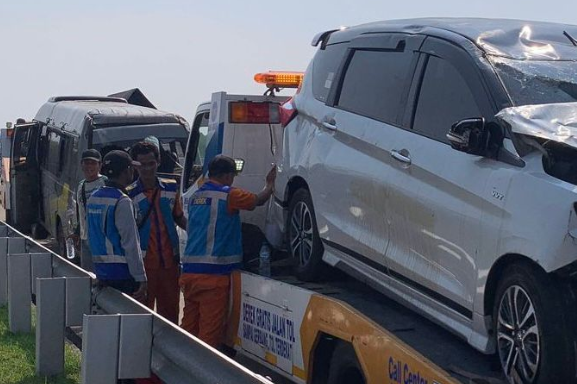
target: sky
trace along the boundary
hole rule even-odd
[[[421,17],[480,17],[525,19],[577,24],[575,4],[570,0],[526,1],[488,0],[481,1],[445,0],[430,1],[310,0],[277,1],[245,0],[163,0],[104,0],[94,1],[72,0],[0,0],[0,126],[19,117],[32,119],[40,107],[49,97],[57,95],[105,95],[137,87],[160,109],[179,114],[191,122],[199,103],[209,100],[213,92],[222,91],[239,94],[262,94],[266,89],[252,80],[255,73],[273,70],[305,70],[315,51],[310,42],[316,33],[342,26],[351,26],[373,21]]]

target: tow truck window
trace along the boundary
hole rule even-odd
[[[209,142],[209,131],[208,126],[209,116],[209,112],[202,112],[197,115],[194,121],[191,131],[188,146],[187,156],[185,160],[185,173],[183,176],[184,190],[188,189],[196,180],[202,174],[205,158],[206,149]]]

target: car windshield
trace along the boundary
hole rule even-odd
[[[515,106],[572,102],[577,101],[577,61],[550,61],[516,60],[491,56],[490,59],[509,94]]]

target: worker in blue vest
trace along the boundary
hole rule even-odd
[[[276,172],[276,166],[267,174],[265,187],[260,193],[256,194],[231,186],[237,173],[235,162],[231,157],[219,155],[211,160],[208,166],[208,180],[192,195],[188,211],[188,237],[182,261],[182,272],[180,283],[184,296],[184,315],[181,327],[213,347],[219,347],[222,340],[229,301],[230,273],[241,266],[243,249],[242,248],[240,210],[252,210],[256,207],[264,204],[272,195]]]
[[[131,295],[140,302],[145,302],[147,289],[147,279],[143,262],[133,204],[125,189],[133,180],[133,167],[140,165],[133,160],[128,153],[118,150],[113,150],[104,157],[103,164],[103,172],[108,178],[104,186],[93,193],[87,201],[87,211],[88,237],[94,265],[94,270],[101,285],[109,286]]]

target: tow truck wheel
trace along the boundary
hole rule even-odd
[[[300,280],[307,281],[313,281],[318,277],[322,269],[322,257],[323,249],[318,232],[315,214],[310,193],[305,189],[300,189],[295,192],[292,198],[289,206],[288,231],[290,253],[295,261],[295,274]]]
[[[362,370],[353,347],[350,343],[343,342],[339,342],[333,351],[328,374],[327,384],[365,384],[365,379],[363,375]]]
[[[498,285],[493,313],[494,326],[498,356],[503,370],[510,383],[531,384],[560,383],[570,383],[575,371],[573,343],[573,333],[570,327],[569,313],[563,304],[563,291],[544,271],[526,264],[517,264],[509,267],[503,272],[503,278]]]

